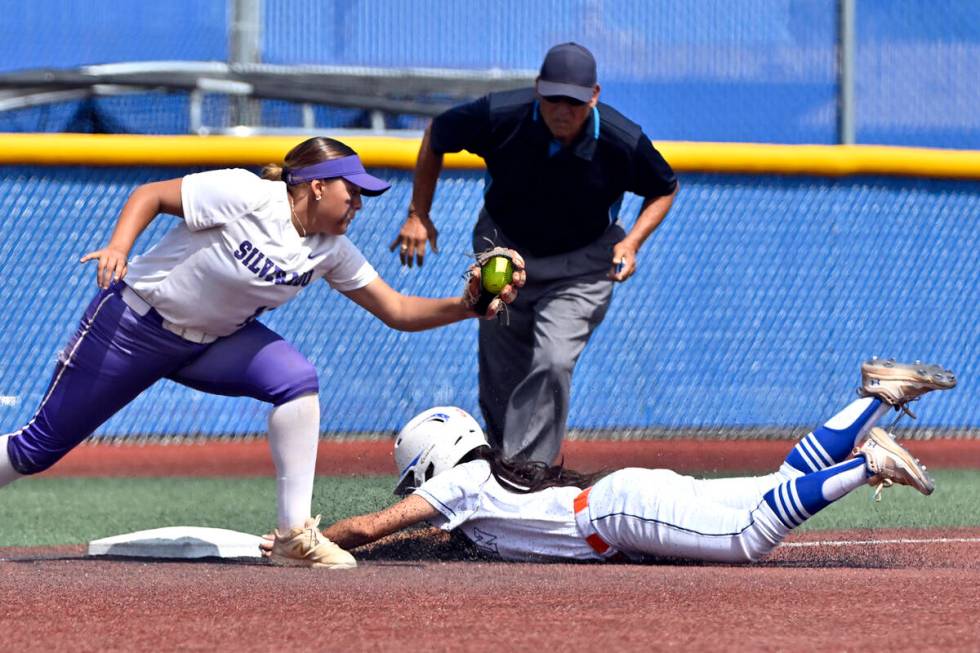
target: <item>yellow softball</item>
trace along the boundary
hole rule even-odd
[[[494,256],[481,266],[481,279],[483,288],[488,292],[495,295],[500,293],[506,285],[511,282],[513,273],[513,266],[512,262],[508,257],[502,256]]]

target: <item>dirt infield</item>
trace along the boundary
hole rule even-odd
[[[763,563],[751,566],[692,564],[508,564],[475,560],[450,537],[433,531],[414,531],[356,552],[362,563],[359,569],[339,572],[273,568],[256,561],[140,561],[85,558],[83,546],[31,549],[0,548],[0,642],[10,651],[271,650],[406,651],[519,651],[603,649],[619,651],[702,649],[720,650],[873,650],[974,651],[980,646],[980,528],[936,530],[857,530],[792,536]],[[265,442],[196,445],[81,446],[45,475],[76,476],[240,475],[272,474]],[[692,470],[767,470],[781,462],[791,442],[737,441],[714,443],[672,440],[651,442],[572,442],[566,449],[566,464],[586,470],[634,465]],[[322,474],[392,474],[390,441],[323,443],[317,470]],[[909,448],[935,467],[980,467],[980,448],[975,440],[908,441]]]
[[[77,447],[44,476],[239,476],[272,475],[273,467],[267,444],[263,439],[239,442],[215,442],[194,444],[162,445],[100,444]],[[732,440],[707,443],[703,440],[670,439],[666,440],[604,441],[575,441],[564,444],[563,453],[567,467],[589,471],[635,466],[673,469],[677,471],[770,471],[776,468],[796,441],[784,440]],[[321,441],[316,473],[330,475],[395,474],[391,440],[351,440],[341,442]],[[934,468],[980,468],[980,439],[938,439],[902,442],[911,452]]]
[[[890,531],[858,534],[859,538],[886,541],[916,538],[920,544],[817,544],[814,537],[790,539],[768,562],[754,566],[682,565],[524,564],[421,560],[367,560],[357,570],[339,572],[272,568],[259,563],[213,562],[148,562],[84,559],[80,546],[38,553],[6,548],[0,567],[0,624],[5,650],[135,651],[200,650],[266,651],[298,647],[304,650],[540,651],[555,648],[625,650],[856,650],[905,649],[955,651],[976,650],[979,641],[980,529],[934,533]],[[920,542],[924,538],[946,537],[946,542]],[[853,531],[839,536],[855,540]]]

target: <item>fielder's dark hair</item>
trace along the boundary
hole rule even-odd
[[[534,461],[511,460],[503,457],[502,453],[487,446],[482,446],[468,453],[458,464],[478,459],[482,459],[489,463],[492,474],[505,489],[518,494],[528,494],[552,487],[575,487],[583,490],[591,486],[609,472],[604,470],[593,473],[584,473],[565,468],[563,462],[555,465]]]
[[[310,166],[325,161],[355,155],[355,151],[347,145],[334,139],[326,137],[313,137],[302,142],[293,148],[285,155],[283,164],[270,163],[264,166],[261,174],[262,178],[273,181],[283,181],[283,167],[294,169]]]

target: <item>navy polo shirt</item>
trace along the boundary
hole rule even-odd
[[[625,190],[649,199],[671,194],[678,184],[673,171],[640,128],[611,107],[600,102],[587,121],[578,139],[565,148],[554,139],[540,115],[533,88],[491,94],[448,110],[433,119],[429,141],[435,153],[469,151],[485,159],[488,177],[485,193],[485,209],[510,240],[537,257],[566,253],[596,241],[616,218]]]

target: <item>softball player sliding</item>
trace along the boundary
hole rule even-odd
[[[472,268],[462,298],[435,299],[401,295],[388,286],[345,235],[364,195],[381,195],[390,185],[368,174],[353,149],[329,138],[312,138],[296,146],[285,156],[285,167],[267,165],[261,178],[241,169],[211,171],[139,186],[125,204],[108,246],[83,256],[81,262],[96,261],[99,292],[86,310],[77,332],[60,354],[52,382],[35,416],[20,430],[0,437],[0,486],[47,469],[150,385],[164,378],[214,394],[252,397],[271,404],[268,425],[270,448],[277,472],[277,526],[272,561],[310,566],[355,566],[353,557],[321,536],[317,520],[310,517],[319,425],[318,378],[312,364],[291,345],[255,319],[291,299],[318,277],[391,327],[407,331],[429,329],[475,316],[473,307],[479,294],[479,267]],[[160,212],[184,218],[158,244],[130,263],[126,260],[137,237]],[[515,288],[523,284],[523,261],[513,258],[519,271],[486,311],[489,317],[517,295]]]
[[[758,477],[700,480],[663,469],[623,469],[604,476],[580,474],[544,464],[507,462],[490,452],[478,423],[458,408],[433,408],[412,419],[395,439],[395,459],[402,473],[395,493],[415,492],[386,510],[339,521],[323,531],[327,537],[348,549],[369,542],[424,520],[445,530],[460,529],[479,549],[507,560],[570,559],[639,559],[652,556],[723,562],[753,562],[776,547],[792,529],[850,491],[869,483],[881,488],[898,482],[930,495],[934,486],[926,471],[891,435],[874,425],[884,413],[932,390],[953,388],[956,376],[939,366],[909,365],[875,359],[862,364],[862,398],[855,401],[795,445],[777,472]]]

